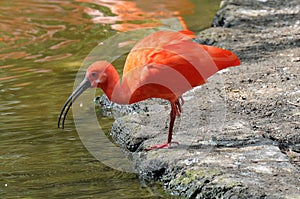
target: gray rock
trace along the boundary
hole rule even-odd
[[[208,39],[214,41],[216,45],[232,50],[239,56],[242,62],[241,66],[226,70],[210,79],[207,84],[185,94],[186,102],[183,107],[183,114],[176,122],[174,132],[174,141],[180,141],[179,145],[174,144],[168,149],[145,151],[150,145],[166,142],[169,110],[169,104],[162,100],[148,100],[126,110],[126,114],[116,117],[112,130],[112,137],[124,148],[128,150],[141,179],[159,181],[163,183],[166,190],[176,197],[185,198],[300,198],[300,176],[299,172],[300,150],[300,86],[299,82],[300,66],[300,38],[299,34],[300,30],[299,14],[300,8],[298,0],[281,1],[261,0],[224,0],[213,22],[214,26],[198,34],[200,39],[204,41]]]

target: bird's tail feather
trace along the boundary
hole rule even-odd
[[[212,58],[214,62],[217,66],[219,70],[221,70],[231,66],[236,66],[240,65],[240,61],[238,57],[232,52],[228,50],[221,48],[220,48],[213,46],[208,46],[199,44],[202,48],[208,52],[208,53]]]

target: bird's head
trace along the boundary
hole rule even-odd
[[[89,81],[91,85],[89,86],[93,88],[96,87],[100,87],[100,84],[104,84],[107,80],[108,75],[107,71],[109,67],[110,69],[111,64],[105,61],[99,61],[95,62],[88,67],[86,74],[85,79]]]
[[[88,68],[84,79],[80,84],[73,92],[66,101],[63,107],[62,108],[58,121],[58,128],[60,127],[61,119],[63,119],[62,122],[62,128],[64,128],[64,122],[68,112],[73,103],[83,92],[89,88],[100,87],[102,87],[102,85],[106,84],[108,75],[108,70],[112,65],[106,61],[97,61],[90,65]]]

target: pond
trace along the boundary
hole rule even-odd
[[[16,0],[7,1],[0,0],[0,146],[0,198],[9,198],[102,198],[168,198],[167,194],[163,192],[160,186],[142,186],[138,177],[134,174],[118,171],[106,166],[92,156],[84,146],[79,138],[70,113],[67,121],[68,127],[63,130],[57,128],[57,120],[61,107],[68,96],[72,92],[75,76],[83,61],[93,48],[103,41],[119,33],[144,28],[154,28],[163,27],[172,28],[182,19],[190,30],[197,32],[209,26],[220,2],[219,0],[208,1],[202,0],[179,0],[175,1],[151,0],[140,1],[136,0],[127,1],[105,0]],[[106,132],[110,132],[110,126],[113,121],[110,117],[101,117],[102,122],[107,124]],[[122,65],[118,64],[119,70],[121,71]]]

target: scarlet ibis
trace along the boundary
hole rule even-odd
[[[197,43],[194,36],[185,31],[180,32],[164,31],[160,31],[150,34],[138,42],[132,49],[128,55],[126,61],[123,71],[123,76],[121,81],[115,68],[108,61],[96,61],[89,66],[86,72],[85,78],[69,97],[62,108],[58,121],[58,129],[62,119],[62,128],[64,128],[64,121],[69,110],[76,98],[87,89],[97,87],[102,89],[110,101],[120,104],[130,104],[151,98],[161,98],[169,101],[171,106],[169,128],[167,142],[163,144],[157,144],[148,149],[153,149],[168,148],[172,142],[172,134],[175,118],[180,115],[183,102],[181,95],[185,92],[195,87],[205,83],[208,78],[220,70],[232,66],[240,65],[240,60],[235,54],[228,50],[212,46],[208,46]]]

